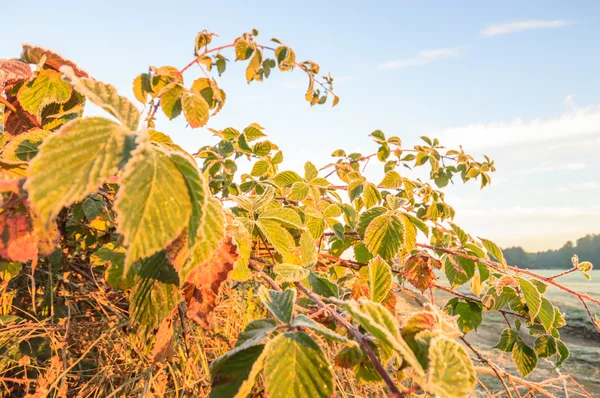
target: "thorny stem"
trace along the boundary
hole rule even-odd
[[[561,273],[555,275],[548,278],[550,280],[556,279],[568,274],[569,274],[578,270],[578,268],[574,267],[570,269]]]
[[[392,393],[399,397],[407,396],[399,390],[391,379],[381,363],[375,355],[364,336],[360,333],[356,327],[351,324],[336,311],[331,311],[332,316],[343,326],[350,332],[359,343],[373,364],[375,368],[386,384]],[[327,308],[327,305],[315,294],[298,282],[294,285],[316,304],[320,308]]]
[[[399,390],[390,377],[372,350],[363,334],[360,333],[357,328],[350,323],[336,311],[334,310],[329,311],[334,318],[351,333],[361,346],[392,393],[399,397],[405,397],[406,395]],[[320,297],[309,290],[297,281],[294,285],[316,304],[320,309],[327,310],[332,309],[322,301]],[[251,261],[249,266],[258,273],[274,290],[281,291],[281,288],[267,275],[261,270]],[[257,260],[255,262],[265,265],[273,265]]]

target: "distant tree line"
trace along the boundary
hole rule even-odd
[[[580,261],[588,261],[596,265],[600,265],[600,234],[596,235],[588,235],[577,240],[575,244],[569,240],[563,247],[557,250],[550,250],[534,253],[526,253],[522,247],[514,247],[503,249],[503,253],[506,260],[509,264],[517,266],[521,268],[542,269],[567,269],[572,267],[571,259],[575,254],[579,257]]]

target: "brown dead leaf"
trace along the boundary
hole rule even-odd
[[[7,92],[6,97],[7,102],[11,104],[16,110],[18,114],[7,107],[5,107],[4,116],[4,127],[5,133],[9,136],[16,136],[25,132],[35,127],[39,127],[39,123],[36,117],[23,109],[15,96],[8,95],[9,88],[6,86],[5,91]]]
[[[213,322],[213,311],[217,304],[216,301],[220,287],[227,278],[228,274],[233,268],[235,262],[239,256],[236,245],[231,236],[226,236],[220,243],[218,248],[211,259],[203,264],[197,266],[188,274],[184,288],[184,292],[187,304],[187,316],[199,324],[206,329],[210,329]]]
[[[418,253],[407,258],[404,264],[404,273],[408,281],[414,286],[422,292],[430,287],[437,278],[434,272],[433,267],[440,269],[441,265],[439,261],[431,257],[425,253]]]
[[[2,87],[6,84],[11,84],[20,81],[29,79],[31,77],[32,73],[30,65],[24,62],[17,59],[0,59],[0,87]]]
[[[58,71],[62,65],[66,65],[71,67],[77,77],[88,77],[87,73],[79,68],[75,63],[65,58],[50,50],[45,49],[41,47],[27,44],[22,44],[23,48],[21,58],[30,63],[37,64],[41,61],[44,56],[46,57],[44,64]]]
[[[187,230],[184,230],[166,249],[167,256],[169,261],[173,266],[178,273],[181,271],[185,262],[189,255]]]
[[[172,358],[174,351],[174,338],[173,327],[171,318],[166,318],[160,325],[156,333],[154,345],[150,354],[150,360],[153,364],[164,361],[165,359],[169,360]]]

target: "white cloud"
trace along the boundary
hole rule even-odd
[[[521,21],[501,24],[493,24],[488,26],[480,32],[482,37],[491,37],[499,35],[510,34],[527,30],[540,29],[553,29],[562,27],[568,25],[568,22],[563,20],[550,20],[546,21],[542,20],[529,20],[525,21]]]
[[[444,48],[442,49],[424,50],[419,52],[417,56],[413,58],[394,60],[382,63],[377,65],[377,69],[383,70],[402,69],[414,66],[429,64],[441,59],[457,57],[461,55],[457,48]]]
[[[600,134],[600,106],[596,105],[585,108],[578,108],[553,118],[524,121],[518,118],[508,122],[504,121],[485,123],[479,123],[447,129],[432,134],[440,137],[447,146],[456,146],[462,144],[470,150],[530,143],[566,138],[572,138],[576,136],[596,135]]]

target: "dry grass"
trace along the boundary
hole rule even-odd
[[[0,396],[18,396],[41,397],[49,396],[92,397],[154,396],[159,397],[201,397],[209,395],[211,382],[209,368],[212,361],[232,348],[239,333],[249,321],[267,316],[252,294],[255,284],[249,283],[225,288],[215,314],[215,325],[210,331],[187,322],[184,334],[180,317],[174,316],[175,340],[173,355],[170,359],[153,364],[149,356],[153,342],[141,339],[129,323],[125,296],[104,284],[100,276],[89,271],[56,274],[51,285],[48,271],[36,271],[36,295],[32,295],[30,279],[25,271],[0,290],[2,303],[11,303],[2,313],[4,324],[0,324]],[[338,397],[384,396],[385,392],[380,385],[357,385],[353,372],[336,368],[335,377]],[[338,348],[332,346],[327,353],[332,361]],[[8,314],[20,316],[19,322],[9,322]],[[255,396],[262,396],[261,383],[259,379]],[[33,299],[36,304],[35,313],[31,304]]]

